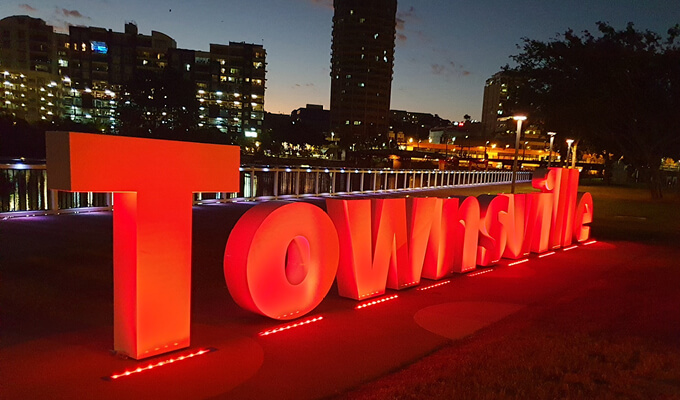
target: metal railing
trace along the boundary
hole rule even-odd
[[[503,170],[481,171],[400,170],[388,169],[321,168],[311,167],[270,167],[245,165],[240,168],[240,188],[238,193],[195,193],[195,204],[242,201],[280,199],[310,196],[326,196],[371,193],[386,193],[400,191],[493,185],[510,183],[513,172]],[[0,164],[0,217],[96,211],[111,209],[112,197],[111,193],[77,193],[48,190],[46,165]],[[531,182],[532,172],[520,171],[517,176],[517,182]]]

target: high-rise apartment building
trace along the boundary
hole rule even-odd
[[[172,111],[178,107],[158,98],[161,92],[176,89],[171,87],[138,87],[139,82],[152,81],[169,86],[161,76],[170,70],[187,84],[195,86],[195,98],[198,103],[198,127],[215,127],[221,131],[253,138],[261,134],[264,115],[266,53],[262,45],[230,42],[229,45],[211,44],[210,51],[177,49],[176,41],[163,33],[152,31],[151,35],[139,34],[136,24],[126,23],[124,33],[96,27],[71,26],[68,35],[57,34],[43,20],[22,16],[15,16],[0,20],[0,73],[3,79],[3,90],[0,94],[0,111],[32,122],[66,117],[78,122],[91,122],[109,131],[119,131],[119,111],[121,105],[130,105],[141,93],[155,105],[147,111],[147,119],[170,123],[177,117]]]
[[[484,92],[482,114],[482,125],[483,137],[489,139],[507,137],[514,137],[516,130],[516,123],[511,117],[516,114],[527,115],[518,102],[523,83],[521,78],[510,76],[504,72],[498,72],[486,81]],[[543,131],[542,122],[528,115],[529,120],[523,124],[522,138],[531,142],[533,147],[539,145],[547,138]]]
[[[61,73],[67,64],[65,51],[62,46],[67,36],[54,33],[53,28],[40,19],[24,16],[12,16],[0,20],[0,77],[2,81],[2,87],[0,91],[0,109],[31,122],[56,119],[61,113],[60,105],[62,96],[61,83]]]
[[[334,0],[331,66],[331,130],[347,144],[354,143],[370,145],[389,132],[389,119],[391,87],[393,72],[396,28],[397,0]]]
[[[512,115],[516,106],[518,87],[519,83],[517,79],[509,76],[502,72],[494,74],[491,78],[486,80],[484,91],[482,111],[482,117],[483,135],[488,138],[505,133],[508,129],[512,129],[513,120],[509,123],[502,119]]]

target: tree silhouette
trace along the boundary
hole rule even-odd
[[[679,44],[680,26],[669,29],[666,37],[650,31],[637,31],[631,22],[623,30],[617,30],[608,24],[599,22],[597,36],[586,31],[579,35],[570,30],[547,42],[524,39],[520,54],[511,57],[518,64],[513,68],[505,67],[506,72],[525,80],[518,95],[519,104],[544,121],[547,129],[625,157],[628,162],[639,168],[650,170],[652,197],[661,197],[659,166],[663,156],[677,157],[680,150],[680,128],[675,120],[680,101],[680,49]]]

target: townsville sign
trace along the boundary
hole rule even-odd
[[[386,289],[400,290],[418,285],[423,278],[436,280],[497,263],[502,258],[514,259],[588,240],[594,201],[589,193],[578,194],[578,170],[552,168],[543,176],[534,176],[535,193],[516,195],[507,194],[447,198],[327,199],[327,213],[315,205],[299,202],[269,202],[254,206],[242,216],[229,234],[224,257],[224,274],[228,289],[236,303],[245,309],[279,320],[296,319],[310,312],[325,298],[335,279],[341,296],[361,300],[385,294]],[[239,147],[67,132],[49,132],[47,136],[47,163],[50,189],[114,193],[113,231],[114,297],[114,349],[137,360],[189,346],[190,330],[192,208],[193,192],[235,192],[239,190]]]

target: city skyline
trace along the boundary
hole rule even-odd
[[[680,21],[680,10],[665,2],[656,0],[638,4],[626,1],[596,2],[587,6],[544,2],[532,7],[532,1],[524,0],[509,4],[498,1],[486,1],[464,6],[441,0],[431,1],[402,1],[398,1],[396,53],[391,108],[436,114],[449,119],[460,120],[465,113],[480,120],[485,80],[511,61],[509,56],[519,52],[516,46],[523,37],[546,40],[569,28],[579,32],[585,29],[596,31],[596,21],[607,21],[619,29],[630,21],[639,29],[649,29],[661,34]],[[179,48],[206,50],[211,43],[242,42],[263,44],[267,52],[268,65],[265,111],[277,113],[287,113],[306,104],[322,104],[328,110],[330,101],[330,55],[333,8],[330,0],[263,0],[247,3],[209,0],[189,3],[172,0],[163,2],[99,1],[70,0],[59,4],[30,0],[0,5],[0,17],[23,14],[42,19],[64,32],[69,24],[95,26],[122,32],[126,21],[136,21],[140,33],[149,34],[153,30],[163,32],[176,40]]]

